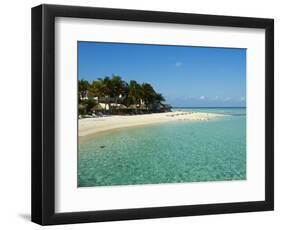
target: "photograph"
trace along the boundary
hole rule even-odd
[[[237,12],[205,14],[195,10],[163,11],[158,6],[140,9],[123,5],[119,8],[107,7],[42,4],[31,8],[31,125],[31,221],[41,225],[52,225],[131,220],[193,216],[225,214],[270,211],[274,210],[274,36],[274,18],[253,11],[237,16]],[[268,226],[269,221],[263,221]]]
[[[176,183],[216,182],[242,180],[247,180],[246,169],[246,57],[247,50],[242,48],[181,46],[169,45],[116,43],[85,41],[77,41],[78,64],[78,154],[77,183],[78,187],[157,184]]]

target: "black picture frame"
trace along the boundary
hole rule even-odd
[[[245,212],[274,210],[274,204],[274,20],[270,19],[192,14],[118,9],[85,7],[53,5],[41,5],[32,8],[32,210],[32,221],[42,225],[65,224],[91,222],[124,220],[150,218],[156,218],[200,215]],[[265,63],[266,116],[265,141],[265,201],[195,205],[129,209],[63,213],[55,213],[55,86],[55,58],[54,35],[55,17],[63,17],[119,20],[145,22],[203,25],[249,28],[260,28],[265,29],[266,38]]]

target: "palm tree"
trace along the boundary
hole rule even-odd
[[[86,80],[82,80],[84,79],[78,81],[79,101],[79,108],[78,106],[79,115],[91,114],[91,108],[97,103],[90,97],[91,95],[91,87],[90,83]]]
[[[92,84],[90,88],[89,93],[92,96],[97,97],[97,102],[99,102],[99,98],[102,97],[104,97],[106,92],[105,91],[105,85],[103,81],[98,79],[98,80],[92,82]]]
[[[90,85],[88,81],[83,79],[81,80],[79,80],[78,83],[79,98],[80,100],[83,99],[88,96],[88,91],[90,87]]]
[[[165,100],[164,96],[160,93],[156,93],[154,98],[156,103],[160,103],[164,101],[165,101]]]
[[[140,101],[141,97],[141,87],[135,80],[131,80],[129,84],[128,96],[129,104],[136,104]]]
[[[109,86],[110,78],[108,77],[104,77],[106,78],[98,78],[97,80],[93,81],[89,91],[89,95],[96,97],[97,97],[97,103],[99,103],[101,97],[105,98],[105,103],[109,105],[107,106],[110,107],[110,103],[109,99],[110,95],[110,90]]]
[[[143,99],[146,106],[147,107],[151,107],[151,106],[154,102],[155,97],[156,93],[152,86],[151,85],[147,83],[143,83],[141,86],[142,98]]]
[[[121,95],[124,96],[128,93],[128,84],[124,81],[122,80],[120,76],[113,75],[110,81],[111,97],[115,99],[114,100],[115,104],[117,104],[119,96]]]

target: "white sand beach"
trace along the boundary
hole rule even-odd
[[[176,111],[178,112],[173,112],[159,113],[139,115],[123,116],[117,115],[113,116],[92,118],[79,119],[79,137],[83,137],[101,132],[109,131],[117,129],[131,127],[148,125],[162,123],[166,122],[181,121],[206,121],[220,117],[226,115],[211,113],[190,112],[186,112]]]

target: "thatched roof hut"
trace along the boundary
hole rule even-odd
[[[141,104],[139,108],[140,109],[147,109],[147,107],[143,104]]]
[[[98,111],[103,110],[103,107],[99,104],[95,105],[91,110],[94,111]]]
[[[130,105],[128,108],[133,109],[137,109],[137,105],[135,104]]]
[[[122,104],[121,104],[117,107],[120,109],[126,109],[128,107],[126,106]]]

